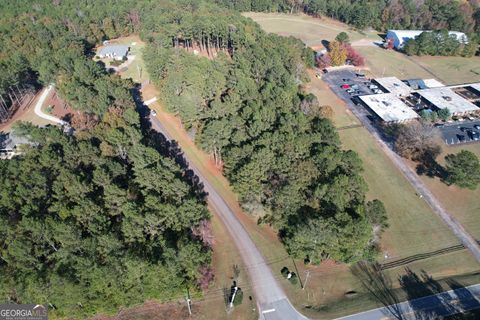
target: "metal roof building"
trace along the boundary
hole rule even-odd
[[[406,96],[410,95],[413,90],[412,88],[397,78],[395,77],[386,77],[382,78],[374,78],[375,82],[385,89],[387,91],[397,96]]]
[[[108,45],[103,47],[99,50],[98,55],[101,58],[113,58],[119,60],[120,60],[127,56],[129,49],[130,48],[126,45]]]
[[[405,44],[408,40],[413,39],[419,35],[424,32],[432,32],[429,30],[389,30],[386,35],[386,39],[393,39],[393,44],[396,49],[402,49]],[[465,33],[454,31],[449,31],[449,35],[455,35],[458,41],[469,41]]]
[[[476,105],[465,99],[456,93],[449,87],[441,87],[439,88],[431,88],[417,91],[417,94],[421,96],[423,100],[430,104],[438,109],[448,108],[452,115],[464,115],[476,111],[480,110]]]
[[[419,118],[418,114],[409,107],[393,93],[386,93],[382,94],[378,94],[362,96],[359,96],[363,103],[369,107],[374,113],[384,121],[390,123],[396,123],[409,121],[414,119]]]

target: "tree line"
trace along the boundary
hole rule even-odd
[[[390,29],[420,29],[431,30],[446,29],[467,32],[480,32],[480,3],[476,0],[460,1],[450,0],[320,0],[213,0],[227,7],[241,11],[290,12],[304,12],[310,15],[330,17],[352,25],[357,28],[362,29],[369,27],[384,31]]]

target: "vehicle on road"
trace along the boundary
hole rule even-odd
[[[151,110],[150,113],[152,116],[156,116],[157,114],[155,110]]]
[[[320,73],[316,73],[315,77],[316,75],[316,78],[321,79],[321,77],[322,77]]]

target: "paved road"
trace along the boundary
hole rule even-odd
[[[190,167],[204,184],[205,191],[208,192],[208,202],[221,219],[238,248],[244,262],[247,267],[248,272],[255,296],[261,314],[260,319],[277,320],[306,320],[308,319],[295,310],[288,300],[283,290],[277,282],[263,257],[258,250],[247,232],[235,215],[233,211],[221,197],[215,189],[210,183],[193,164],[190,160],[186,158]],[[167,132],[161,122],[155,117],[150,117],[153,129],[163,134],[169,140],[173,140],[171,135]]]
[[[405,320],[424,319],[436,319],[460,313],[466,311],[480,309],[480,284],[448,291],[434,295],[412,300],[394,305],[371,310],[343,317],[335,320],[380,320],[401,319]],[[423,314],[432,316],[422,318],[418,316]]]
[[[42,118],[61,125],[67,124],[65,122],[60,119],[50,115],[44,113],[41,109],[48,95],[51,91],[53,89],[53,85],[49,85],[42,93],[34,108],[34,111],[36,115]]]
[[[362,106],[355,106],[350,99],[345,97],[342,93],[338,92],[340,84],[330,81],[328,76],[323,78],[329,83],[332,90],[344,100],[351,111],[363,124],[376,140],[384,152],[401,172],[405,177],[433,210],[446,224],[450,229],[480,263],[480,246],[476,241],[465,229],[440,203],[425,185],[418,176],[405,162],[400,156],[393,151],[393,146],[387,143],[381,138],[380,134],[368,117],[368,114]]]

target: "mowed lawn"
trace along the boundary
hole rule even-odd
[[[444,183],[438,178],[431,178],[426,176],[422,176],[422,180],[427,184],[430,189],[440,201],[445,208],[459,220],[462,224],[475,238],[480,239],[480,187],[475,190],[463,189],[453,185],[449,186]],[[480,157],[480,143],[457,146],[448,146],[442,145],[443,153],[439,156],[438,161],[444,166],[444,157],[450,153],[457,153],[464,149],[473,152]]]
[[[321,45],[323,40],[330,41],[334,39],[338,33],[345,32],[349,34],[351,41],[359,40],[364,38],[368,38],[376,41],[380,40],[377,34],[372,32],[362,33],[354,30],[347,25],[337,21],[327,18],[313,18],[303,14],[293,15],[273,13],[243,13],[244,16],[251,18],[261,26],[266,32],[279,34],[285,36],[292,36],[300,39],[310,46],[316,46]]]
[[[476,82],[480,82],[480,57],[478,56],[469,58],[459,57],[437,57],[424,56],[420,57],[412,57],[412,60],[416,61],[416,62],[429,70],[433,73],[446,84],[455,84]]]

